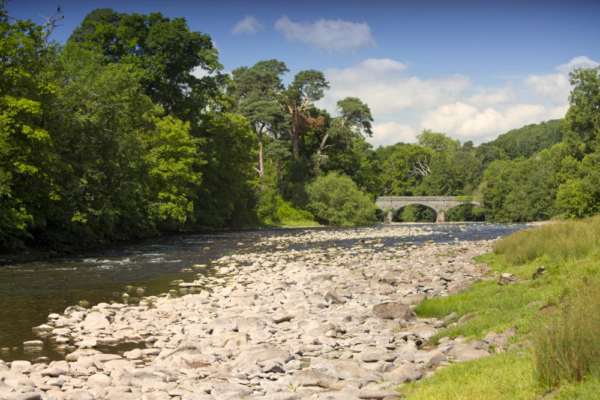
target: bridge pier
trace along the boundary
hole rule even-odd
[[[436,223],[442,223],[446,222],[445,219],[445,212],[443,211],[438,211],[437,214]]]
[[[391,210],[384,214],[383,222],[386,223],[392,223],[393,221],[393,210],[392,212]]]

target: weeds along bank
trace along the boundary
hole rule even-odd
[[[509,352],[453,366],[438,372],[431,378],[415,384],[403,391],[411,398],[532,398],[551,394],[558,398],[597,398],[600,387],[600,318],[597,313],[600,308],[600,215],[580,221],[553,224],[516,233],[496,243],[494,253],[481,256],[478,261],[487,263],[491,270],[501,274],[500,279],[484,280],[472,285],[472,290],[449,297],[426,300],[413,310],[421,317],[440,317],[452,310],[462,317],[469,316],[469,320],[442,332],[431,338],[433,343],[440,343],[443,337],[465,336],[474,340],[484,338],[491,332],[501,332],[512,326],[517,326],[517,334],[509,339],[511,343],[526,348],[516,352]]]

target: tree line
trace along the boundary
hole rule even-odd
[[[571,107],[565,119],[512,131],[487,144],[461,143],[444,134],[425,130],[418,137],[418,144],[399,143],[375,149],[365,140],[373,134],[370,107],[355,96],[340,100],[333,115],[314,106],[330,86],[321,71],[304,70],[289,79],[287,66],[280,60],[267,60],[235,69],[230,76],[224,73],[209,35],[190,30],[184,18],[170,19],[157,12],[147,15],[118,13],[111,9],[97,9],[88,14],[62,47],[48,40],[55,25],[50,18],[45,26],[10,18],[2,1],[0,8],[0,217],[0,249],[8,250],[24,246],[42,246],[68,250],[71,246],[154,235],[163,232],[261,224],[308,224],[361,225],[377,221],[375,198],[384,195],[482,196],[487,212],[461,206],[448,217],[456,220],[525,221],[547,219],[557,215],[578,218],[599,212],[598,137],[600,129],[598,69],[576,71],[571,77],[575,88],[571,96]],[[431,210],[408,206],[396,216],[400,221],[432,220]]]

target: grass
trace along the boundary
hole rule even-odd
[[[600,398],[600,346],[600,262],[600,217],[593,217],[583,221],[559,223],[517,233],[497,243],[493,253],[478,258],[477,262],[487,262],[492,271],[512,273],[524,281],[500,287],[495,279],[473,283],[471,290],[452,296],[425,300],[414,310],[421,317],[435,317],[440,319],[455,311],[461,316],[469,313],[477,313],[476,317],[459,326],[442,331],[431,339],[435,343],[443,336],[481,338],[491,331],[500,333],[511,326],[518,326],[517,335],[509,339],[517,345],[531,339],[533,346],[522,353],[495,354],[486,358],[453,365],[438,372],[431,378],[415,384],[410,384],[401,390],[411,398],[423,399],[498,398],[534,398],[551,394],[556,398]],[[532,281],[531,276],[541,266],[545,266],[546,273]]]
[[[567,221],[544,226],[536,229],[525,230],[512,235],[496,244],[493,253],[505,255],[507,263],[514,265],[520,265],[544,256],[548,257],[556,262],[565,262],[571,260],[583,258],[597,251],[600,244],[600,215],[579,221]]]
[[[533,399],[538,391],[533,378],[533,371],[531,367],[531,355],[527,352],[523,354],[506,353],[467,362],[455,364],[438,371],[430,378],[419,382],[405,385],[399,390],[410,399]]]
[[[559,318],[555,318],[535,336],[533,350],[537,380],[544,386],[550,389],[560,386],[563,382],[575,383],[593,378],[600,381],[600,294],[598,290],[600,286],[600,279],[595,277],[590,279],[585,278],[577,284],[573,291],[571,300],[565,310]]]

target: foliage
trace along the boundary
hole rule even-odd
[[[565,137],[565,142],[571,154],[577,159],[581,159],[586,155],[598,151],[600,143],[600,67],[584,69],[579,68],[570,74],[570,82],[574,87],[569,98],[571,104],[564,121]]]
[[[433,150],[437,152],[446,151],[454,151],[460,149],[460,141],[452,139],[447,135],[443,133],[437,133],[430,131],[432,130],[424,129],[422,133],[417,136],[418,142],[419,145]]]
[[[522,157],[529,158],[545,149],[550,149],[553,145],[561,142],[563,137],[563,120],[549,120],[551,121],[542,122],[538,124],[531,124],[518,129],[512,130],[504,134],[500,135],[494,140],[486,144],[486,146],[480,145],[478,148],[478,152],[483,148],[494,148],[502,152],[511,159]],[[499,152],[497,158],[501,158]]]
[[[484,190],[484,204],[489,220],[497,222],[522,222],[546,220],[557,214],[555,202],[557,188],[552,169],[546,161],[532,158],[528,159],[521,158],[513,161],[493,161],[485,172],[484,178],[487,186]]]
[[[330,172],[325,176],[321,176],[315,179],[314,183],[307,185],[306,190],[309,200],[308,208],[315,216],[319,220],[334,225],[365,225],[375,222],[375,207],[371,200],[364,193],[359,190],[354,182],[348,177],[334,172]]]

